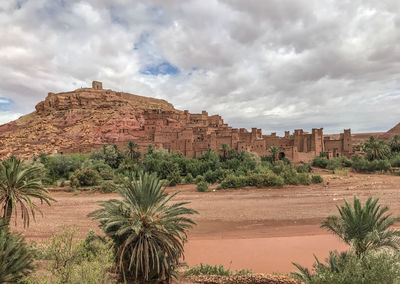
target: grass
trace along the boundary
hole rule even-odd
[[[226,276],[238,276],[252,274],[252,271],[243,269],[241,270],[231,271],[230,269],[226,269],[221,265],[214,265],[214,266],[207,264],[200,264],[199,266],[195,266],[187,269],[184,274],[187,276],[209,275]]]

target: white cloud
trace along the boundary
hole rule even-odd
[[[110,2],[105,0],[69,1],[38,0],[32,1],[7,1],[0,5],[0,96],[15,101],[9,108],[14,113],[27,113],[33,111],[36,103],[44,98],[48,92],[66,91],[88,85],[93,80],[102,80],[104,87],[167,99],[177,107],[195,112],[205,109],[212,113],[219,113],[232,125],[238,127],[258,127],[270,131],[280,131],[297,128],[325,127],[327,132],[337,132],[348,126],[355,131],[387,130],[398,122],[400,115],[398,91],[400,87],[400,2],[393,0],[382,1],[276,0],[267,1],[213,0],[130,1],[122,0]],[[176,75],[147,75],[139,72],[149,66],[156,66],[166,61],[181,71]]]
[[[19,113],[15,113],[7,111],[0,111],[0,125],[4,124],[17,119],[23,115]]]

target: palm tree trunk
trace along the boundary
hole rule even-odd
[[[5,220],[7,224],[9,224],[12,216],[12,203],[11,199],[8,199],[5,203],[5,204],[3,208],[3,217]]]

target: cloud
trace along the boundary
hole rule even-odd
[[[0,111],[0,125],[3,124],[4,124],[17,119],[23,115],[19,113],[15,113],[7,111]]]
[[[12,113],[25,114],[34,110],[35,104],[44,99],[48,92],[61,92],[89,85],[92,80],[103,81],[103,87],[166,99],[178,108],[198,112],[204,109],[221,115],[234,127],[258,127],[268,131],[280,131],[300,128],[325,127],[326,132],[338,132],[351,126],[353,132],[384,131],[399,122],[400,54],[400,2],[393,0],[382,1],[276,0],[267,1],[213,0],[130,1],[122,0],[112,2],[103,0],[72,1],[56,1],[48,0],[26,1],[11,0],[0,2],[0,86],[1,100],[13,100],[7,109]]]

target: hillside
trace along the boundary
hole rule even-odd
[[[135,139],[135,132],[143,128],[145,119],[143,115],[145,111],[166,111],[174,113],[180,112],[175,110],[172,104],[162,100],[102,89],[101,83],[93,82],[93,88],[81,88],[74,91],[55,94],[50,92],[45,100],[36,105],[36,111],[22,117],[12,122],[0,126],[0,156],[8,156],[12,154],[24,157],[30,157],[41,152],[50,153],[60,152],[64,150],[79,148],[79,151],[89,150],[97,145],[108,144]]]

